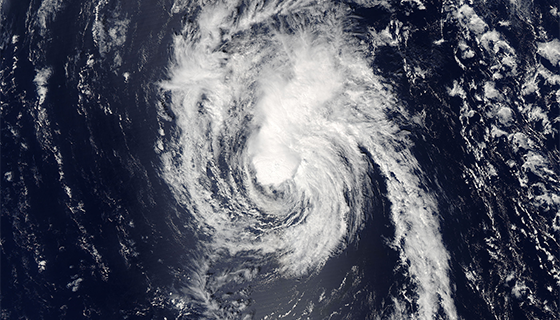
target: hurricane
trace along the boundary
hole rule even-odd
[[[418,297],[418,318],[429,319],[442,309],[449,318],[456,318],[448,276],[448,255],[439,234],[437,205],[433,195],[423,184],[422,170],[410,150],[412,144],[406,130],[391,118],[398,114],[402,122],[411,121],[387,82],[372,72],[372,57],[367,52],[367,45],[352,35],[353,22],[345,10],[331,3],[282,2],[221,2],[205,5],[173,40],[173,63],[169,67],[169,80],[162,82],[161,87],[171,94],[172,107],[179,130],[162,157],[164,165],[162,173],[180,204],[193,214],[204,240],[202,246],[203,257],[197,261],[192,283],[186,289],[206,310],[206,315],[213,318],[233,318],[210,297],[238,273],[252,275],[260,260],[277,264],[275,270],[285,277],[296,277],[319,271],[327,260],[353,242],[366,217],[366,205],[373,195],[367,188],[372,182],[369,172],[378,167],[387,186],[393,221],[396,227],[394,238],[387,240],[399,253],[413,279]],[[208,265],[236,256],[251,258],[251,263],[207,278]]]
[[[559,5],[553,0],[398,0],[82,0],[0,0],[0,319],[331,320],[479,320],[560,319],[560,52]]]

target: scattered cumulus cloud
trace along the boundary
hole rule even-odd
[[[549,42],[544,42],[537,43],[537,53],[541,56],[549,61],[555,66],[558,66],[560,59],[560,42],[557,38]]]

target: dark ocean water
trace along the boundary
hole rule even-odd
[[[319,1],[120,1],[0,1],[1,103],[1,319],[559,319],[560,152],[559,147],[560,31],[557,1],[424,2],[420,1],[325,2]]]

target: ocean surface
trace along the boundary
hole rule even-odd
[[[1,258],[0,319],[534,319],[560,319],[560,137],[560,14],[558,1],[420,1],[347,1],[33,0],[0,0]]]

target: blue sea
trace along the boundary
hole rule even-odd
[[[557,1],[478,1],[164,0],[0,0],[1,258],[0,319],[560,319],[560,139],[560,13]]]

